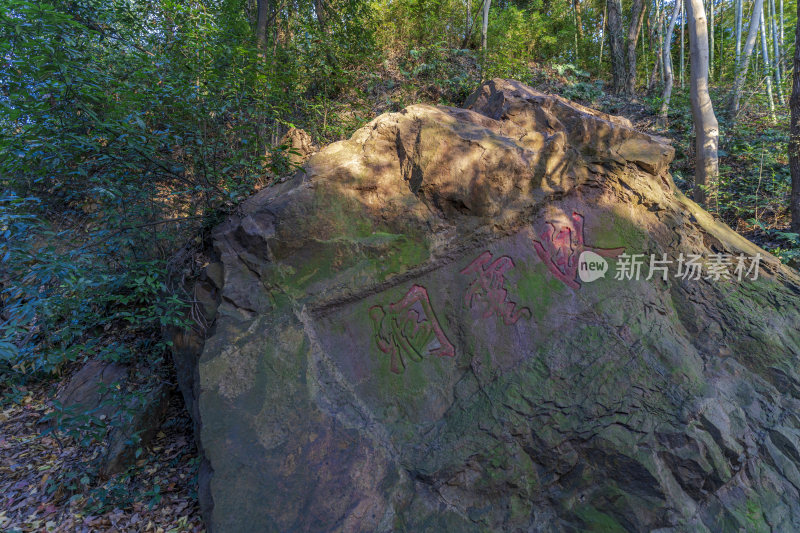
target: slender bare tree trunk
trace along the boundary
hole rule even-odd
[[[605,33],[607,14],[607,4],[604,3],[602,20],[600,34],[600,43],[599,62],[602,63],[605,39]]]
[[[750,60],[754,49],[763,7],[763,0],[755,0],[749,26],[744,48],[736,69],[736,73],[732,90],[729,99],[728,112],[731,122],[735,122],[739,109],[741,93],[747,74]]]
[[[763,3],[762,5],[761,22],[760,27],[761,47],[761,51],[763,58],[763,72],[766,79],[767,95],[769,103],[770,115],[771,120],[774,124],[776,121],[774,100],[773,98],[772,75],[773,77],[772,69],[767,42],[767,22],[765,19],[763,11]]]
[[[629,95],[633,95],[635,90],[637,61],[636,47],[638,38],[640,34],[645,13],[643,0],[633,0],[631,11],[630,25],[628,30],[627,41],[627,71],[624,92]]]
[[[784,0],[780,0],[779,4],[780,8],[780,44],[779,48],[781,61],[783,60],[784,48],[785,41],[784,36]]]
[[[791,228],[793,232],[800,233],[800,2],[797,2],[797,20],[795,34],[795,48],[793,62],[793,76],[792,91],[790,99],[790,109],[791,113],[790,128],[789,160],[792,184],[790,200],[791,222]]]
[[[718,63],[717,72],[720,80],[725,79],[725,66],[727,61],[726,44],[726,34],[725,23],[726,11],[724,2],[721,2],[720,9],[718,14],[721,18],[720,23],[721,27],[719,34],[720,42],[718,46]]]
[[[760,81],[759,78],[763,69],[763,64],[762,66],[761,61],[760,32],[756,36],[756,42],[755,49],[753,55],[754,68],[751,71],[751,83],[756,84]],[[760,28],[761,20],[759,16],[759,32]]]
[[[684,78],[685,56],[685,32],[684,28],[685,24],[685,9],[684,4],[686,0],[680,0],[681,4],[680,23],[680,60],[679,83],[682,90],[684,86]]]
[[[696,137],[695,181],[693,194],[696,201],[700,202],[706,200],[705,188],[714,189],[718,173],[718,122],[715,115],[709,93],[708,81],[709,59],[709,43],[706,16],[702,0],[687,0],[691,64],[691,84],[690,88],[693,118]]]
[[[465,6],[465,30],[461,48],[467,48],[469,42],[472,35],[473,26],[472,15],[472,4],[471,0],[464,0]]]
[[[622,11],[621,0],[608,0],[607,4],[608,18],[607,16],[608,28],[609,49],[611,57],[612,73],[612,92],[617,93],[624,92],[626,84],[625,51],[623,48],[623,38]]]
[[[578,62],[578,50],[579,46],[578,31],[578,25],[575,10],[573,5],[572,15],[572,19],[575,30],[573,34],[573,62],[576,66]]]
[[[662,13],[659,27],[660,31],[659,42],[659,49],[661,61],[660,68],[660,78],[662,85],[662,87],[665,82],[664,61],[664,41],[665,37],[666,29],[668,22],[666,18],[666,6],[662,9]]]
[[[710,23],[709,42],[710,49],[709,50],[709,82],[713,79],[714,75],[715,55],[715,13],[714,0],[709,0]]]
[[[666,127],[668,110],[674,81],[671,47],[674,29],[681,10],[681,4],[682,0],[676,0],[673,13],[668,26],[664,43],[663,54],[663,68],[665,75],[665,83],[662,98],[662,102],[659,121],[661,127]]]
[[[659,44],[656,48],[653,69],[648,84],[648,92],[652,92],[656,84],[657,78],[660,72],[663,79],[663,68],[659,68],[662,64],[663,59],[663,13],[657,0],[654,29],[656,36],[654,36],[652,32],[650,38]]]
[[[742,19],[742,8],[743,0],[735,0],[735,26],[736,44],[736,48],[735,65],[739,66],[741,54]]]
[[[483,5],[482,19],[481,36],[481,47],[484,53],[487,49],[488,22],[491,0],[484,0]]]
[[[640,54],[644,59],[646,64],[647,58],[647,39],[644,39],[644,33],[645,31],[643,23],[640,28],[639,37],[639,43],[641,43]],[[649,7],[646,4],[641,15],[646,18]]]
[[[257,12],[256,35],[257,46],[260,49],[262,54],[266,50],[267,44],[267,31],[269,12],[269,0],[257,0]]]
[[[785,70],[784,57],[785,51],[784,28],[784,0],[780,0],[779,3],[780,20],[779,27],[779,61],[783,70],[781,71],[785,78],[787,75]]]
[[[776,93],[777,93],[778,101],[782,106],[786,104],[782,87],[782,68],[780,60],[780,50],[778,36],[778,30],[776,18],[775,0],[769,0],[771,37],[771,41],[773,46],[773,59]]]
[[[575,39],[575,52],[576,64],[579,59],[579,55],[580,47],[579,43],[583,43],[582,15],[580,0],[573,0],[573,5],[575,21],[576,30]]]

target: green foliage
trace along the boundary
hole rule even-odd
[[[565,29],[562,17],[550,17],[540,11],[541,7],[539,2],[535,2],[525,9],[512,6],[495,13],[490,19],[488,38],[490,45],[485,64],[487,75],[484,77],[509,77],[529,83],[531,78],[530,61],[555,61],[569,50],[559,50],[559,38]]]
[[[567,79],[567,86],[561,90],[560,94],[568,99],[589,102],[595,102],[604,95],[601,81],[591,82],[589,73],[576,67],[574,64],[557,64],[552,66],[559,75]]]
[[[552,66],[560,76],[566,76],[570,78],[574,81],[574,78],[581,78],[588,79],[590,75],[585,71],[580,69],[573,64],[569,63],[570,64],[557,64]]]
[[[72,243],[76,236],[72,231],[54,231],[51,226],[17,213],[22,203],[12,196],[0,203],[0,221],[7,235],[2,252],[6,258],[2,293],[4,319],[0,344],[0,373],[22,373],[53,372],[69,361],[95,356],[114,361],[129,361],[139,354],[145,354],[153,364],[162,358],[167,346],[158,334],[163,327],[185,325],[186,304],[166,288],[163,261],[127,257],[122,264],[110,258],[121,254],[124,244],[115,240],[94,246]]]
[[[484,79],[498,76],[509,77],[529,82],[531,77],[530,67],[532,62],[546,62],[564,60],[576,60],[573,44],[576,30],[570,3],[565,0],[555,0],[545,3],[540,0],[529,2],[494,3],[489,14],[488,49],[482,61]],[[447,51],[451,57],[459,50],[468,49],[480,56],[481,0],[397,0],[390,2],[373,2],[373,8],[379,21],[376,31],[376,42],[389,57],[404,57],[408,52]],[[587,21],[595,15],[591,8],[586,14]],[[415,76],[426,71],[416,72],[406,70],[407,74]],[[431,67],[432,61],[422,63]],[[438,56],[439,62],[446,59],[442,56]]]
[[[785,212],[791,187],[791,178],[787,164],[788,132],[772,127],[764,127],[742,119],[727,138],[721,153],[722,163],[719,190],[719,214],[733,225],[739,220],[755,219],[773,226]]]
[[[594,102],[603,96],[603,92],[600,86],[596,83],[592,83],[585,81],[580,81],[567,86],[561,93],[561,95],[568,99],[590,102]]]
[[[324,2],[324,23],[311,16],[297,17],[288,25],[287,30],[298,36],[292,41],[287,43],[282,53],[280,67],[285,69],[288,64],[297,74],[292,81],[300,86],[294,90],[307,88],[306,98],[322,94],[329,98],[334,98],[351,85],[365,63],[377,60],[374,36],[376,21],[368,4],[361,0],[334,0]],[[301,2],[299,13],[312,13],[314,4]],[[279,76],[273,70],[273,76]]]
[[[752,218],[749,222],[760,229],[766,236],[772,244],[766,248],[783,262],[787,263],[796,267],[800,266],[800,234],[782,231],[775,228],[768,227],[764,222]]]
[[[159,333],[164,326],[180,325],[188,303],[166,287],[166,259],[204,226],[209,226],[259,186],[292,169],[287,148],[275,139],[293,115],[309,113],[303,99],[323,99],[347,85],[370,49],[370,29],[365,3],[352,0],[330,3],[344,15],[330,18],[324,30],[311,17],[294,19],[287,27],[305,38],[275,44],[275,53],[267,59],[257,50],[250,22],[238,2],[101,1],[97,0],[40,2],[6,0],[0,14],[0,51],[4,57],[3,90],[0,100],[0,232],[2,315],[0,334],[0,373],[57,372],[65,362],[95,356],[117,361],[145,357],[156,363],[166,351]]]
[[[474,69],[468,68],[477,64],[477,58],[472,50],[462,49],[448,49],[443,41],[427,46],[422,46],[409,50],[408,55],[399,61],[400,72],[408,79],[420,83],[428,83],[435,87],[441,89],[443,103],[447,103],[463,101],[474,88],[479,81],[474,75]]]
[[[377,33],[378,42],[382,48],[394,50],[401,55],[407,50],[420,47],[426,47],[444,42],[444,48],[454,49],[477,44],[476,33],[481,3],[477,0],[397,0],[390,2],[373,2],[373,8],[380,22]],[[467,26],[468,12],[472,23]]]

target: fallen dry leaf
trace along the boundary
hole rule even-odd
[[[189,418],[184,411],[179,396],[175,395],[164,423],[151,444],[128,473],[118,474],[102,483],[95,479],[87,479],[88,483],[70,489],[68,473],[74,473],[73,484],[89,470],[89,465],[102,451],[98,446],[82,447],[68,437],[56,434],[40,435],[49,425],[40,423],[40,418],[52,410],[51,398],[55,383],[44,383],[30,387],[21,404],[4,405],[0,415],[0,531],[69,533],[122,532],[126,533],[175,531],[197,533],[204,532],[204,527],[196,498],[196,452]],[[88,508],[91,495],[103,493],[104,487],[107,498],[120,500],[101,509]],[[159,499],[153,501],[155,485],[160,485]]]

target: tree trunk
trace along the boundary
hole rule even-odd
[[[792,232],[800,233],[800,2],[797,2],[797,18],[795,38],[795,48],[793,62],[793,80],[790,101],[791,120],[790,125],[789,161],[792,182],[790,199],[791,223]]]
[[[627,41],[627,65],[628,67],[624,92],[628,95],[633,95],[635,90],[637,61],[636,46],[641,29],[645,12],[643,0],[633,0],[631,11],[630,25],[628,30]]]
[[[775,84],[778,101],[782,107],[786,103],[784,98],[782,86],[782,68],[780,60],[780,52],[778,36],[778,29],[776,19],[775,0],[769,0],[771,31],[773,50],[773,60],[775,80]]]
[[[772,82],[772,69],[767,42],[767,22],[764,16],[762,2],[761,22],[760,26],[761,46],[761,51],[763,58],[763,72],[766,80],[767,94],[769,105],[771,122],[775,123],[776,121]]]
[[[656,48],[656,52],[653,69],[648,84],[648,92],[653,91],[659,74],[660,72],[663,80],[663,68],[658,68],[661,66],[663,59],[663,14],[658,3],[656,5],[656,11],[655,30],[656,36],[651,36],[651,39],[659,44]]]
[[[719,37],[720,41],[718,47],[718,54],[717,58],[718,64],[717,71],[720,81],[725,78],[726,71],[725,69],[727,57],[726,46],[726,41],[725,18],[726,14],[723,3],[720,7],[719,15],[722,17],[721,22],[722,27],[719,33]]]
[[[785,65],[783,61],[785,52],[784,27],[784,0],[780,0],[779,3],[780,18],[779,29],[779,55],[778,60],[781,64],[783,77],[786,77]]]
[[[481,47],[483,52],[486,53],[487,48],[488,23],[491,0],[484,0],[483,5],[482,21],[481,34]]]
[[[607,0],[608,22],[608,29],[609,49],[611,57],[612,71],[612,92],[619,93],[625,90],[626,83],[625,52],[623,48],[622,36],[623,36],[621,0]]]
[[[780,43],[779,45],[780,59],[782,63],[784,51],[784,42],[785,44],[784,35],[784,0],[780,0],[779,7],[780,5]]]
[[[684,4],[686,0],[677,0],[681,2],[680,23],[680,62],[679,81],[681,89],[683,89],[684,85],[685,50],[685,18],[686,20],[685,12],[685,8]]]
[[[314,0],[314,8],[318,24],[321,30],[325,30],[327,19],[324,2],[323,0]]]
[[[257,45],[262,53],[267,50],[267,32],[269,12],[270,11],[269,0],[257,0],[257,13],[256,36]]]
[[[572,60],[573,64],[578,65],[578,49],[579,45],[578,32],[577,28],[578,28],[577,20],[575,11],[573,5],[572,14],[572,20],[574,28],[573,37],[573,55]]]
[[[573,5],[575,16],[576,35],[575,36],[575,50],[576,66],[579,59],[579,55],[580,45],[583,41],[582,16],[582,12],[581,7],[580,0],[573,0]]]
[[[694,197],[697,202],[706,201],[706,193],[703,187],[714,188],[718,174],[718,122],[715,115],[709,93],[708,82],[709,58],[709,44],[707,22],[702,0],[687,0],[691,64],[691,80],[690,89],[694,126],[696,137],[696,151]]]
[[[465,10],[466,14],[465,25],[465,29],[463,39],[461,46],[462,50],[468,48],[469,42],[471,38],[473,29],[473,25],[471,7],[471,0],[465,0]]]
[[[713,79],[714,75],[715,55],[715,13],[714,0],[709,0],[710,21],[709,44],[709,82]]]
[[[743,0],[735,0],[735,36],[736,41],[735,70],[737,69],[740,62],[741,56],[742,17],[742,8]]]
[[[659,27],[660,32],[659,39],[659,52],[661,61],[660,68],[660,79],[663,87],[665,82],[664,63],[664,43],[666,30],[668,22],[666,18],[666,8],[662,9]]]
[[[671,50],[672,39],[676,22],[681,10],[680,3],[683,0],[676,0],[674,10],[667,29],[664,43],[663,54],[663,68],[665,76],[665,82],[661,105],[659,122],[662,127],[666,127],[668,110],[674,81],[673,68]]]
[[[751,72],[750,76],[750,80],[752,84],[758,84],[760,80],[759,79],[760,73],[763,69],[763,65],[761,63],[760,32],[756,36],[756,43],[755,48],[753,54],[753,59],[754,67]],[[760,30],[760,16],[759,19],[759,32]]]
[[[731,123],[735,122],[739,109],[741,93],[746,77],[751,57],[754,49],[763,7],[763,0],[755,0],[744,48],[736,69],[736,73],[728,104],[728,112]]]
[[[646,65],[648,54],[648,49],[647,44],[649,40],[644,38],[645,28],[643,22],[640,26],[639,39],[638,39],[641,44],[640,53],[640,57],[644,58],[644,61]],[[648,16],[649,9],[649,5],[645,3],[642,15],[643,19]]]
[[[605,32],[607,16],[607,4],[604,4],[603,9],[603,13],[601,26],[600,33],[600,44],[599,59],[599,63],[602,64],[604,47],[605,39]]]

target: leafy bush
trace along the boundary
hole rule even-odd
[[[595,101],[604,95],[603,91],[597,84],[584,81],[581,81],[567,86],[561,93],[563,97],[573,100],[579,100],[589,102]]]
[[[3,267],[0,276],[0,375],[58,372],[69,361],[97,356],[118,361],[141,357],[157,362],[165,354],[160,328],[179,323],[189,302],[168,290],[165,274],[167,258],[281,170],[286,150],[276,139],[297,100],[286,91],[300,74],[295,65],[283,72],[259,55],[246,13],[233,3],[101,1],[97,0],[38,2],[10,0],[0,15],[0,50],[6,62],[0,99],[0,224]],[[303,49],[303,53],[319,56],[319,46],[334,47],[338,68],[325,79],[341,86],[341,74],[355,61],[339,49],[364,32],[355,14],[346,21],[347,31],[337,33],[343,41],[329,40]],[[271,59],[279,62],[285,49]],[[354,11],[361,3],[347,2]]]

